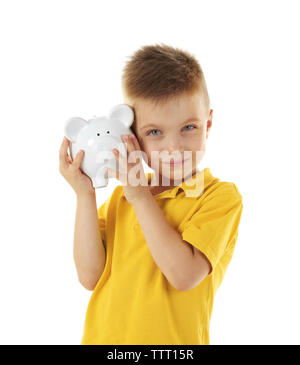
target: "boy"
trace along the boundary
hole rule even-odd
[[[118,186],[97,211],[95,192],[88,177],[81,172],[80,165],[84,154],[78,153],[73,162],[67,152],[69,141],[63,141],[60,152],[60,170],[77,194],[77,207],[74,238],[74,258],[79,280],[86,289],[93,290],[86,315],[82,344],[139,345],[192,345],[209,344],[209,326],[215,294],[223,279],[227,267],[231,259],[237,238],[242,209],[242,197],[234,183],[221,181],[212,175],[209,168],[198,170],[199,154],[205,152],[207,139],[212,123],[212,112],[203,72],[196,59],[187,52],[162,44],[141,47],[123,69],[122,84],[125,102],[135,110],[135,119],[131,128],[134,133],[129,139],[123,138],[129,156],[122,156],[116,149],[115,156],[125,172],[107,170],[108,174],[120,180],[123,184]],[[131,161],[129,155],[135,152],[143,154],[154,173],[144,173],[140,161],[136,164]],[[140,185],[129,183],[129,173],[139,166]],[[172,157],[168,159],[163,154],[152,153],[165,151]],[[193,187],[198,186],[197,194],[191,194]]]

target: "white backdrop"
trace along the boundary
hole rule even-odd
[[[0,313],[0,344],[80,344],[86,310],[91,293],[79,284],[73,259],[73,239],[76,203],[75,193],[59,172],[59,149],[63,136],[63,124],[67,118],[78,115],[87,118],[105,113],[114,105],[123,102],[120,82],[121,72],[128,56],[143,45],[163,42],[187,50],[196,56],[204,71],[214,113],[213,123],[208,142],[204,167],[210,167],[213,175],[236,184],[243,196],[244,208],[235,252],[222,284],[216,295],[210,330],[211,344],[300,344],[299,253],[299,141],[300,137],[299,88],[299,1],[222,1],[176,0],[128,1],[55,1],[9,1],[0,2],[1,66],[0,70],[1,156],[1,215],[0,280],[1,290]],[[98,207],[120,182],[113,178],[105,189],[97,189]]]

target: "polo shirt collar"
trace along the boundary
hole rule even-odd
[[[198,170],[195,174],[185,181],[178,185],[153,196],[157,199],[170,198],[175,198],[178,192],[185,191],[187,197],[194,198],[199,196],[199,194],[193,197],[191,193],[194,186],[199,186],[205,191],[208,186],[213,182],[219,181],[219,179],[214,177],[211,173],[210,168],[205,168],[202,170]],[[147,172],[146,174],[148,181],[148,185],[151,185],[151,178],[155,174],[152,172]],[[122,188],[122,198],[125,198],[124,191]],[[194,182],[190,181],[194,180]]]

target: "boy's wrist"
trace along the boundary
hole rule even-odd
[[[96,197],[96,195],[95,191],[91,191],[93,192],[76,193],[77,200],[81,200],[92,199]]]

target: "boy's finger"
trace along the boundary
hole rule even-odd
[[[67,164],[69,160],[68,159],[68,152],[67,152],[69,144],[69,140],[65,137],[64,138],[61,145],[59,152],[59,158],[61,163],[63,164]]]
[[[79,150],[75,157],[75,158],[72,164],[74,167],[79,168],[81,165],[82,160],[84,156],[84,150]]]
[[[115,149],[113,149],[113,153],[115,157],[121,166],[124,168],[126,167],[127,161],[125,157],[121,154],[119,150]]]
[[[118,179],[124,186],[126,183],[127,179],[127,175],[123,173],[118,170],[111,169],[107,167],[105,169],[106,174],[110,177],[111,177]]]
[[[130,138],[132,141],[133,147],[134,145],[135,150],[141,150],[139,144],[139,143],[135,135],[133,134],[129,135],[131,136]]]
[[[125,142],[127,153],[127,157],[133,150],[134,152],[135,147],[134,149],[133,141],[128,135],[126,135],[123,137],[127,136],[130,138],[125,139],[127,138],[123,138],[124,144]]]
[[[128,162],[133,163],[137,163],[139,159],[140,161],[141,159],[141,150],[138,141],[133,133],[128,136],[130,136],[128,140],[128,150],[127,148],[128,154]]]

